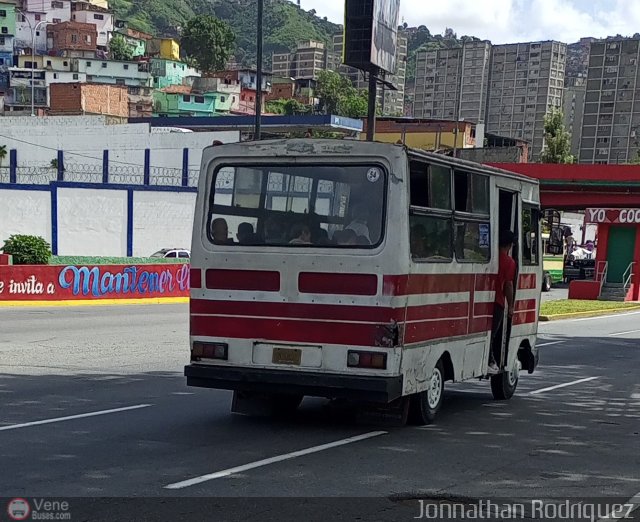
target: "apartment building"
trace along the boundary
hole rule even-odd
[[[90,58],[96,55],[98,35],[95,24],[84,23],[73,21],[69,21],[52,25],[47,28],[47,37],[49,50],[59,53],[65,57],[86,57]]]
[[[85,74],[88,83],[124,85],[134,87],[150,87],[152,82],[148,64],[144,62],[134,62],[110,61],[95,59],[73,58],[71,61],[71,71],[76,73]]]
[[[74,1],[72,4],[72,20],[78,22],[90,24],[94,25],[97,32],[97,47],[107,51],[110,36],[114,29],[113,13],[109,10],[95,5],[87,1]]]
[[[414,117],[470,121],[476,123],[483,123],[485,119],[488,81],[489,77],[491,44],[487,41],[464,42],[462,47],[419,52],[416,58],[416,72],[414,102]]]
[[[525,140],[531,143],[532,159],[537,159],[542,151],[544,144],[544,118],[549,111],[562,109],[567,48],[566,44],[553,41],[493,46],[488,104],[487,131],[496,134]]]
[[[406,74],[407,72],[408,40],[406,34],[399,32],[397,41],[396,54],[396,70],[394,74],[386,74],[384,81],[393,85],[393,89],[379,84],[378,93],[378,102],[382,109],[383,115],[388,116],[404,115]],[[338,72],[349,79],[356,88],[362,90],[368,90],[368,76],[358,69],[342,64],[342,56],[344,41],[344,33],[339,33],[333,36],[332,49],[327,62],[327,68]]]
[[[298,44],[296,51],[292,53],[274,53],[272,56],[272,72],[274,76],[283,77],[291,77],[297,79],[316,80],[320,71],[327,70],[330,59],[330,54],[323,43],[315,41],[306,41]]]
[[[563,107],[564,113],[564,121],[565,129],[571,134],[571,153],[575,158],[579,158],[580,148],[582,122],[584,111],[584,107],[586,92],[586,84],[580,84],[582,85],[565,86]]]
[[[486,124],[486,130],[494,134],[529,141],[533,158],[537,158],[541,152],[544,144],[544,117],[551,109],[562,109],[566,55],[566,44],[558,42],[535,42],[492,46],[489,41],[470,41],[456,48],[420,52],[417,56],[414,115],[421,118],[454,119]]]
[[[640,55],[640,38],[627,39],[617,38],[591,43],[582,126],[579,159],[580,163],[622,163],[636,159],[640,148],[640,104],[636,102]]]

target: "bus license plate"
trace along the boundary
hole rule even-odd
[[[273,348],[273,352],[272,361],[275,364],[279,364],[300,365],[301,363],[302,349],[278,348]]]

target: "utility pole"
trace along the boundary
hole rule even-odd
[[[368,115],[367,118],[367,141],[374,141],[375,134],[376,118],[377,87],[377,76],[378,72],[376,67],[372,66],[369,72]]]
[[[35,116],[35,56],[36,34],[39,27],[47,23],[47,21],[43,20],[39,22],[35,26],[32,26],[30,21],[26,14],[20,10],[16,8],[16,12],[23,16],[24,19],[27,23],[31,31],[32,40],[31,55],[31,116]]]
[[[262,72],[263,62],[263,20],[264,0],[257,0],[258,7],[257,32],[257,73],[256,75],[257,87],[255,103],[255,127],[254,140],[261,140],[261,124],[262,102],[262,80],[263,76]]]

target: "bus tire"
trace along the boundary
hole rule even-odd
[[[502,401],[511,399],[515,393],[518,384],[520,367],[519,362],[516,361],[514,369],[508,372],[504,372],[497,375],[493,375],[491,378],[491,388],[494,399]]]
[[[436,365],[429,381],[427,389],[422,392],[415,394],[411,397],[411,401],[409,413],[409,420],[412,424],[423,425],[427,425],[433,423],[443,403],[445,374],[442,359]]]
[[[552,286],[552,280],[550,274],[547,273],[543,275],[542,290],[544,292],[548,292],[551,290]]]

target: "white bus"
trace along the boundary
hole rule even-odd
[[[190,320],[191,361],[185,369],[188,386],[234,390],[232,411],[245,412],[266,403],[276,410],[296,409],[304,396],[349,399],[401,411],[402,422],[431,423],[442,404],[444,383],[487,378],[497,272],[499,231],[509,229],[519,240],[511,252],[517,264],[515,310],[499,359],[500,373],[489,377],[495,399],[509,399],[515,391],[521,369],[532,373],[538,364],[536,339],[542,277],[538,182],[520,175],[397,145],[350,141],[301,139],[242,143],[208,147],[203,154],[192,241]]]

